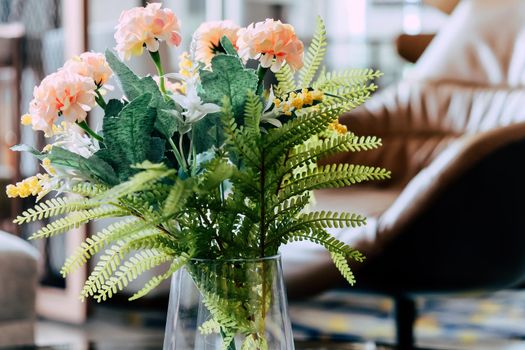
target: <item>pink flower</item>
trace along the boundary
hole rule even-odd
[[[96,86],[92,78],[82,76],[66,70],[61,70],[46,77],[39,86],[34,88],[34,97],[30,104],[30,112],[33,129],[45,131],[47,133],[51,133],[52,127],[59,115],[63,116],[65,120],[72,123],[85,120],[88,111],[96,104],[94,91]]]
[[[237,44],[239,48],[239,55],[245,60],[250,59],[259,59],[262,67],[270,67],[273,72],[277,72],[285,62],[294,70],[300,69],[303,65],[304,44],[298,39],[292,26],[272,19],[268,19],[265,21],[252,24],[245,28],[239,30]]]
[[[213,21],[202,23],[193,35],[193,42],[195,50],[195,59],[208,65],[211,63],[211,60],[216,53],[219,46],[220,39],[225,35],[237,50],[237,41],[238,37],[237,33],[241,27],[229,20],[225,20],[223,21]]]
[[[107,82],[113,73],[106,60],[104,55],[100,53],[86,52],[67,61],[64,66],[63,69],[82,76],[91,78],[99,88]]]
[[[159,41],[165,41],[170,45],[179,46],[181,41],[180,28],[180,22],[172,10],[168,9],[161,9],[161,3],[151,3],[144,7],[137,7],[123,12],[120,16],[118,25],[116,27],[115,39],[117,44],[116,50],[122,59],[128,59],[133,55],[140,55],[143,51],[143,46],[146,46],[149,51],[154,52],[158,51],[159,45]]]

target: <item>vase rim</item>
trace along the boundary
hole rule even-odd
[[[278,254],[270,256],[259,258],[240,258],[222,259],[218,259],[196,258],[192,258],[188,261],[199,262],[205,262],[209,263],[213,262],[218,263],[242,262],[258,262],[265,261],[280,260],[281,256],[282,255],[278,253]]]

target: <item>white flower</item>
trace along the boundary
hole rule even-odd
[[[174,94],[170,96],[175,102],[181,106],[184,110],[182,114],[184,117],[183,123],[191,125],[200,120],[209,113],[215,113],[221,110],[220,106],[212,103],[203,103],[202,99],[198,96],[197,87],[197,81],[192,78],[186,79],[178,77],[186,83],[185,95],[181,94]]]
[[[57,146],[79,155],[85,158],[89,158],[100,149],[100,147],[97,140],[89,137],[84,133],[80,127],[74,124],[66,124],[64,123],[60,126],[55,128],[54,134],[55,139],[51,146]]]

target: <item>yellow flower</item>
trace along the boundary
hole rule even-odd
[[[51,151],[53,146],[52,144],[50,144],[46,145],[43,149],[43,153],[44,152],[46,153]]]
[[[15,198],[19,196],[19,192],[17,187],[14,185],[11,184],[6,187],[6,193],[9,198]]]
[[[337,120],[329,124],[329,128],[338,133],[343,135],[347,133],[347,127],[339,122],[338,120]]]
[[[279,98],[275,98],[273,102],[274,102],[276,108],[279,108],[281,106],[281,102],[282,102]]]
[[[9,198],[14,198],[18,197],[23,198],[29,197],[31,195],[35,196],[39,194],[43,189],[40,181],[43,177],[39,174],[40,175],[30,177],[20,182],[15,185],[8,185],[6,188],[6,193]]]
[[[315,101],[322,101],[324,97],[324,93],[323,92],[318,90],[313,90],[315,91],[311,91],[310,93],[312,97]]]
[[[56,174],[56,170],[54,168],[51,164],[51,162],[49,158],[44,158],[42,162],[42,166],[49,174],[54,175]]]
[[[189,52],[183,52],[179,57],[179,73],[185,77],[189,77],[193,76],[194,72],[193,62],[192,62],[188,53]]]
[[[32,124],[32,118],[30,114],[24,114],[21,118],[21,124],[25,126],[33,125]]]

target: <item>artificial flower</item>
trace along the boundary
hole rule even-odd
[[[202,99],[198,96],[197,87],[192,81],[186,81],[186,91],[185,95],[179,94],[175,94],[171,96],[173,100],[181,106],[185,110],[182,114],[184,118],[183,122],[188,125],[190,125],[200,120],[208,114],[213,113],[219,112],[221,108],[217,105],[212,103],[203,103]]]
[[[121,13],[114,37],[117,43],[116,50],[121,58],[128,60],[133,55],[142,55],[144,45],[150,52],[154,52],[158,51],[159,45],[159,41],[165,41],[170,45],[179,46],[181,41],[180,26],[179,20],[173,11],[165,8],[161,9],[161,3],[151,3],[144,7],[136,7]]]
[[[106,84],[113,73],[103,54],[91,52],[85,52],[78,56],[77,56],[67,61],[62,69],[67,70],[70,72],[93,79],[93,80],[97,87],[101,87],[102,85]]]
[[[250,59],[259,59],[262,67],[266,68],[270,67],[273,72],[278,72],[285,62],[294,70],[300,69],[303,65],[304,44],[298,39],[292,26],[272,19],[268,19],[263,22],[253,23],[247,27],[239,30],[237,44],[239,51],[240,57],[245,60]]]
[[[192,45],[195,51],[195,59],[203,63],[208,66],[211,62],[211,60],[220,49],[220,40],[223,36],[227,37],[237,50],[237,41],[238,37],[237,33],[241,27],[229,20],[225,20],[223,21],[213,21],[202,23],[193,35],[193,41]]]
[[[72,123],[85,120],[88,111],[96,104],[94,91],[96,88],[94,81],[90,78],[75,74],[66,70],[61,70],[46,77],[39,86],[34,89],[34,97],[30,104],[30,113],[32,125],[34,130],[41,130],[49,134],[55,122],[59,115],[63,116],[65,120]]]

